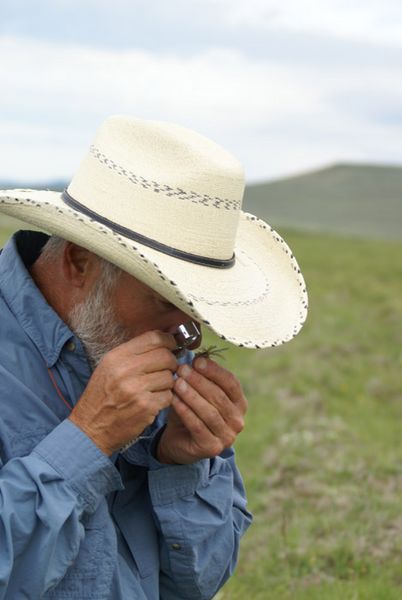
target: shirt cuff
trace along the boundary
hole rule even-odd
[[[84,504],[84,510],[91,512],[95,511],[100,499],[112,491],[124,489],[120,475],[108,457],[94,444],[91,439],[71,421],[67,419],[62,422],[36,446],[32,453],[38,455],[60,474],[63,479],[74,489]]]
[[[153,457],[150,461],[150,469],[148,473],[148,478],[149,490],[153,506],[169,504],[180,498],[191,495],[198,489],[208,485],[210,470],[210,459],[204,459],[189,465],[165,465],[160,463]]]

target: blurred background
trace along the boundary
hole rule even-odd
[[[63,188],[72,176],[102,120],[112,114],[129,114],[137,117],[173,121],[201,132],[233,152],[245,166],[247,181],[244,208],[272,224],[291,246],[305,275],[310,298],[310,314],[304,329],[292,343],[269,351],[227,350],[226,365],[240,376],[250,403],[248,421],[236,448],[256,523],[244,537],[237,573],[218,595],[220,600],[400,599],[402,595],[402,384],[402,4],[397,0],[158,0],[80,0],[0,0],[0,187]],[[0,214],[0,240],[2,245],[19,224]],[[221,344],[210,335],[210,343]]]

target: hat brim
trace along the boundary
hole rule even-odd
[[[220,269],[199,265],[175,258],[133,241],[115,232],[111,229],[68,207],[58,192],[33,190],[0,190],[0,211],[41,228],[45,232],[56,235],[80,245],[115,264],[159,293],[194,319],[199,321],[224,339],[235,345],[251,348],[263,348],[279,345],[292,339],[300,330],[307,316],[307,294],[304,280],[296,260],[284,240],[266,223],[254,216],[241,211],[235,247],[236,262],[230,269]]]

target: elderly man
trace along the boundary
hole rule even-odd
[[[243,487],[231,447],[243,426],[247,403],[237,378],[212,360],[192,354],[200,339],[178,354],[175,332],[182,323],[202,324],[237,346],[266,347],[290,340],[299,330],[306,316],[306,291],[297,263],[285,243],[269,226],[240,211],[244,177],[236,160],[213,142],[189,130],[169,124],[113,116],[104,123],[74,179],[63,194],[48,191],[14,190],[0,192],[0,210],[36,225],[51,234],[23,231],[13,236],[0,254],[0,371],[1,375],[0,472],[0,599],[75,598],[79,599],[210,599],[231,574],[236,563],[240,537],[250,523]]]

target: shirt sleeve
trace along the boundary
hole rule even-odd
[[[251,523],[252,518],[246,507],[245,491],[240,474],[236,466],[234,451],[230,449],[213,459],[203,460],[191,465],[162,465],[155,460],[151,461],[148,477],[150,494],[160,539],[161,576],[160,583],[160,600],[204,600],[212,598],[232,573],[237,562],[240,538]]]
[[[37,445],[28,456],[10,459],[4,466],[0,461],[0,599],[29,598],[39,598],[50,588],[57,584],[77,557],[80,545],[85,533],[81,519],[84,513],[93,513],[106,494],[122,487],[120,476],[108,457],[101,452],[83,432],[67,419],[59,425]]]

